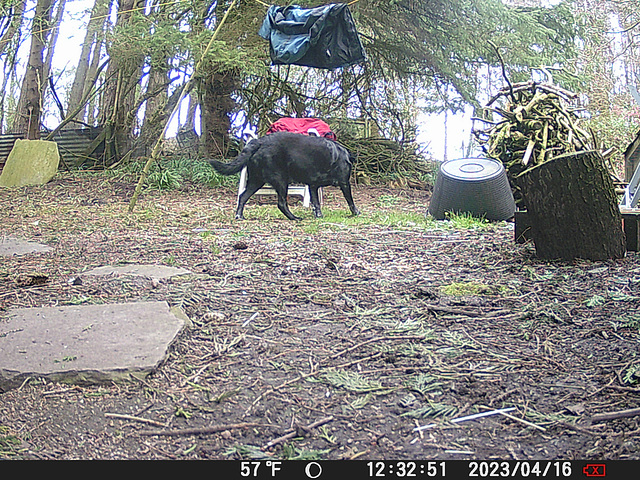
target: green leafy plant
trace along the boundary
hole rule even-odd
[[[151,188],[161,190],[177,189],[181,186],[183,179],[180,174],[172,170],[163,170],[159,171],[155,171],[150,173],[147,178],[147,185]]]
[[[636,384],[640,383],[640,364],[633,364],[628,368],[627,368],[623,376],[623,382],[626,384]]]
[[[373,380],[369,380],[357,373],[347,371],[329,370],[321,377],[324,382],[338,388],[342,388],[355,393],[365,393],[383,390],[384,388],[380,382]]]

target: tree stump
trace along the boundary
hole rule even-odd
[[[623,258],[626,252],[626,248],[621,215],[616,198],[613,183],[599,153],[594,151],[583,151],[558,156],[531,169],[513,180],[522,191],[526,207],[537,256],[542,259],[549,260],[557,259],[568,260],[579,258],[596,261],[601,260]]]

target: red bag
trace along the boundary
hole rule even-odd
[[[337,138],[335,134],[331,130],[328,124],[319,119],[313,118],[294,118],[286,117],[278,120],[271,125],[266,134],[268,134],[280,131],[284,131],[303,134],[309,134],[310,129],[315,130],[319,136],[325,137],[335,141]]]

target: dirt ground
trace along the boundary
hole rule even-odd
[[[640,418],[619,413],[640,406],[640,255],[630,252],[623,261],[552,263],[536,261],[533,245],[514,244],[512,223],[466,228],[425,220],[429,192],[358,186],[353,193],[363,215],[353,220],[338,190],[325,190],[325,219],[317,220],[298,203],[293,210],[305,217],[301,222],[286,221],[270,199],[249,202],[244,223],[233,220],[234,191],[191,186],[180,191],[143,193],[133,214],[126,213],[135,183],[128,178],[65,174],[45,186],[0,191],[0,233],[48,244],[52,253],[0,259],[0,322],[11,308],[19,307],[161,300],[182,308],[192,323],[178,338],[164,364],[153,375],[128,384],[84,385],[53,384],[34,377],[17,389],[0,393],[0,458],[13,459],[581,459],[640,459]],[[194,275],[160,282],[145,278],[82,276],[83,271],[97,266],[126,263],[157,263],[188,268]],[[508,412],[465,421],[453,421],[465,416],[510,407]]]

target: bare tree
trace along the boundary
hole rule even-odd
[[[135,93],[141,76],[142,66],[144,59],[136,45],[126,45],[127,40],[114,35],[114,41],[109,46],[108,51],[110,60],[105,77],[105,89],[100,108],[99,123],[106,128],[107,156],[109,163],[119,160],[132,152],[134,138],[133,131],[135,116],[137,112]],[[121,33],[134,20],[134,12],[140,8],[143,3],[136,0],[121,0],[118,12],[116,27]]]
[[[10,85],[10,80],[14,79],[14,74],[18,60],[18,50],[21,38],[21,29],[24,20],[23,16],[26,0],[17,0],[13,5],[9,4],[2,7],[0,19],[0,60],[3,66],[2,75],[2,82],[0,85],[0,91],[4,93],[0,98],[0,132],[2,132],[6,124],[5,119],[7,112],[7,108],[13,103],[13,99],[8,89],[8,85]]]
[[[104,32],[104,27],[110,0],[96,0],[93,7],[82,47],[80,56],[67,102],[67,111],[74,111],[80,107],[80,103],[93,83],[95,72],[91,69],[94,64],[96,68],[100,58],[100,54]],[[74,117],[78,121],[83,122],[87,121],[86,117],[87,111],[85,107]]]
[[[44,75],[44,60],[43,55],[50,32],[52,0],[38,0],[31,29],[31,44],[29,57],[17,109],[13,130],[17,132],[24,132],[28,139],[39,139],[42,108],[42,97],[46,85]]]

